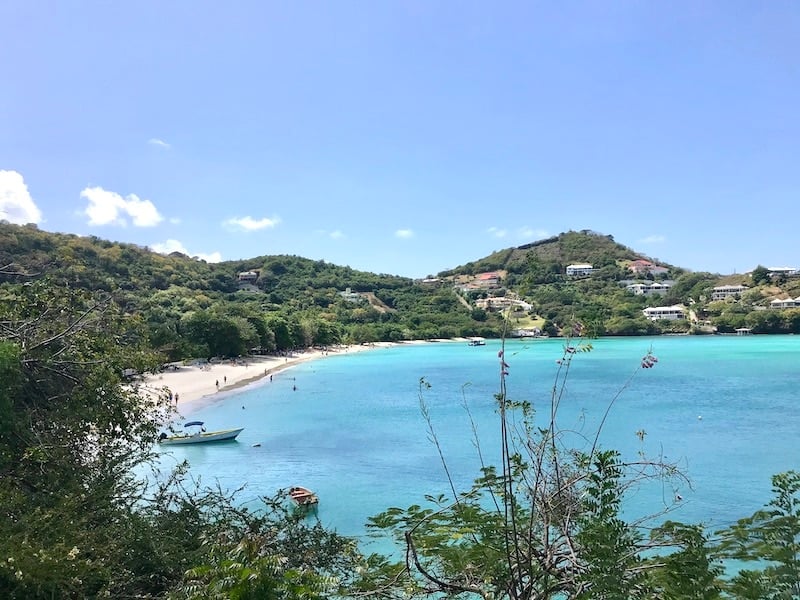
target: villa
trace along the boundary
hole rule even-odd
[[[672,306],[658,307],[649,307],[643,310],[643,313],[646,318],[653,321],[658,320],[673,320],[684,319],[686,316],[686,312],[683,306],[677,305]]]
[[[259,273],[251,270],[252,271],[239,272],[237,279],[238,288],[240,291],[259,292],[259,288],[255,284],[259,277]]]
[[[566,275],[576,277],[588,276],[592,274],[593,270],[593,266],[591,264],[587,264],[574,264],[566,266]]]
[[[662,282],[634,283],[626,285],[626,289],[637,295],[651,296],[654,295],[666,295],[669,291],[674,283],[665,281]]]
[[[725,285],[712,288],[712,300],[717,301],[739,296],[749,288],[747,286],[739,285]]]
[[[770,308],[775,309],[780,309],[793,308],[800,307],[800,297],[798,297],[793,299],[792,298],[782,299],[775,299],[770,302]]]
[[[627,268],[633,273],[639,275],[643,275],[647,274],[658,275],[666,274],[669,270],[665,267],[659,266],[647,260],[641,259],[637,259],[629,263]]]
[[[360,293],[352,291],[350,287],[348,287],[343,291],[338,292],[339,295],[343,297],[345,301],[357,303],[363,301],[364,297]]]

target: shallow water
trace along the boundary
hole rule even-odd
[[[236,443],[172,447],[163,456],[166,465],[186,458],[202,481],[231,489],[246,486],[239,498],[247,504],[296,483],[313,489],[320,496],[319,519],[345,535],[364,536],[366,519],[391,506],[405,506],[423,501],[423,494],[449,493],[449,486],[420,409],[420,378],[432,386],[423,394],[451,474],[460,488],[467,488],[480,469],[464,404],[466,400],[474,419],[484,455],[493,462],[499,437],[494,395],[499,387],[499,342],[488,341],[486,346],[470,347],[463,343],[435,343],[379,348],[368,352],[334,355],[292,367],[250,388],[215,395],[207,404],[198,403],[187,417],[204,420],[209,430],[245,426]],[[678,462],[693,484],[678,490],[684,501],[669,517],[686,522],[704,522],[712,531],[750,514],[770,499],[770,475],[800,467],[798,395],[800,388],[800,337],[790,336],[610,338],[592,341],[594,351],[575,356],[559,411],[560,427],[578,432],[572,439],[577,442],[594,432],[612,398],[618,395],[601,435],[601,443],[633,460],[640,451]],[[545,418],[563,344],[563,340],[507,341],[508,391],[510,399],[529,400]],[[676,490],[656,484],[636,488],[626,499],[625,512],[632,517],[655,512],[672,502]],[[654,368],[636,371],[641,359],[651,349],[659,360]],[[642,443],[635,433],[640,430],[647,432]]]

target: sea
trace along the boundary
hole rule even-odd
[[[624,460],[661,459],[676,464],[686,479],[652,480],[631,487],[624,499],[624,517],[634,519],[670,510],[664,518],[705,525],[710,532],[723,528],[761,508],[771,497],[771,475],[788,470],[800,470],[800,336],[667,336],[571,340],[571,344],[591,345],[591,351],[574,353],[564,382],[564,339],[488,340],[484,346],[468,346],[466,342],[435,342],[403,344],[360,352],[332,352],[322,358],[293,366],[249,386],[196,402],[184,418],[204,421],[208,430],[245,427],[235,442],[166,447],[160,457],[163,469],[188,460],[191,475],[202,484],[236,491],[240,503],[257,509],[261,498],[298,484],[314,490],[321,500],[315,518],[338,533],[359,538],[364,552],[392,553],[391,541],[369,535],[367,519],[389,508],[425,504],[425,495],[451,494],[450,480],[458,490],[467,490],[483,464],[499,464],[500,423],[496,395],[500,389],[503,354],[508,399],[531,403],[537,425],[547,426],[554,391],[559,397],[557,424],[566,434],[563,442],[584,451],[596,438],[603,448],[619,450]],[[650,354],[658,359],[651,368],[641,369],[642,358]]]

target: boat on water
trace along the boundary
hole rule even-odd
[[[289,489],[289,497],[296,506],[297,508],[309,510],[313,510],[318,506],[319,500],[318,496],[313,492],[307,488],[300,486],[294,486]]]
[[[468,346],[484,346],[486,343],[484,339],[482,338],[473,338],[468,341]]]
[[[234,440],[244,428],[240,428],[212,431],[206,431],[202,421],[192,421],[185,424],[184,427],[187,431],[173,435],[169,435],[162,433],[159,439],[159,443],[163,445],[193,444]]]

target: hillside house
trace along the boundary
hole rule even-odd
[[[477,299],[475,302],[475,307],[490,311],[513,308],[517,310],[529,311],[532,309],[532,305],[522,300],[508,296],[502,297],[493,297]]]
[[[651,296],[656,295],[666,295],[673,285],[673,282],[664,281],[662,282],[639,282],[626,285],[626,289],[637,295]]]
[[[474,280],[474,283],[481,289],[491,289],[499,287],[501,279],[499,274],[496,272],[486,272],[477,275]]]
[[[238,289],[241,291],[260,291],[255,284],[259,276],[258,272],[250,270],[252,271],[239,272],[237,279]]]
[[[593,267],[591,264],[582,263],[578,264],[574,264],[566,266],[566,275],[573,277],[582,277],[591,275],[593,271]]]
[[[419,280],[419,284],[428,287],[436,288],[441,286],[443,284],[443,280],[440,278],[424,278],[426,279]]]
[[[795,277],[800,276],[800,269],[793,267],[767,267],[770,277],[775,278],[781,276],[791,277]]]
[[[348,287],[343,291],[338,292],[339,295],[343,297],[345,301],[357,303],[363,301],[364,297],[360,293],[352,291],[350,287]]]
[[[672,306],[658,307],[649,307],[643,310],[643,314],[647,319],[652,321],[664,319],[665,320],[673,320],[684,319],[686,316],[686,312],[683,306],[677,305]]]
[[[258,272],[254,271],[247,271],[238,273],[238,283],[246,283],[255,284],[258,278]]]
[[[739,285],[724,285],[715,287],[712,290],[712,300],[714,301],[725,300],[729,298],[734,298],[740,295],[749,288],[747,286]]]
[[[654,275],[662,275],[668,273],[668,269],[664,267],[655,264],[650,261],[642,259],[637,259],[628,264],[628,269],[633,273],[637,275],[645,275],[649,274]]]
[[[793,299],[792,298],[782,299],[773,299],[770,303],[770,308],[774,309],[778,309],[795,308],[800,307],[800,297],[798,297]]]

